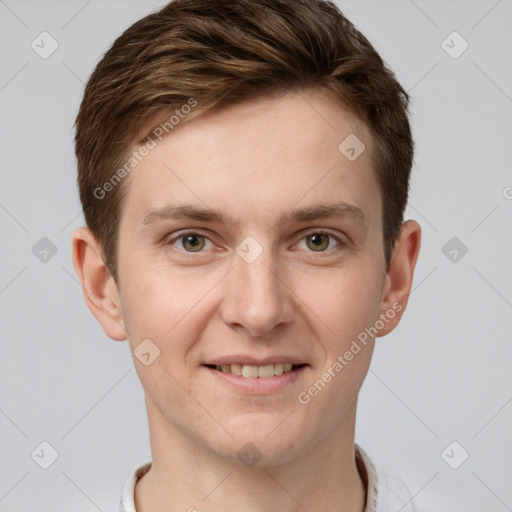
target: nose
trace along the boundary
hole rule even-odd
[[[225,288],[221,310],[223,321],[229,326],[240,331],[245,330],[253,337],[269,336],[273,331],[283,327],[292,321],[294,311],[293,304],[293,294],[286,282],[287,280],[286,272],[276,260],[270,249],[265,249],[256,260],[249,263],[237,254],[234,255],[234,265],[227,277],[224,284]]]

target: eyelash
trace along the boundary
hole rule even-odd
[[[194,235],[200,236],[204,238],[212,243],[208,236],[200,231],[194,230],[191,230],[182,232],[178,235],[170,239],[166,243],[166,245],[173,245],[176,241],[184,239],[189,236]],[[327,231],[321,230],[311,230],[303,235],[300,242],[309,236],[316,234],[321,235],[326,235],[332,239],[336,240],[338,244],[338,249],[346,245],[339,237]],[[205,252],[202,250],[196,252],[192,251],[188,251],[174,247],[174,248],[187,255],[186,257],[194,257],[193,254],[200,254]],[[322,251],[310,251],[308,252],[322,254],[329,253],[336,249],[337,248],[325,249]]]

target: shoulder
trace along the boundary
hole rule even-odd
[[[416,512],[413,502],[413,498],[409,490],[404,482],[394,471],[391,467],[381,464],[374,464],[366,453],[356,443],[356,459],[363,478],[367,487],[367,504],[364,512],[394,512],[398,510],[402,512]]]
[[[403,481],[392,469],[381,466],[377,466],[377,471],[379,480],[378,489],[378,499],[376,512],[386,512],[398,510],[402,512],[415,512],[413,497]]]
[[[119,505],[119,512],[137,512],[135,508],[134,494],[135,490],[135,484],[144,474],[148,472],[151,466],[152,461],[144,463],[143,465],[137,467],[132,471],[123,488],[123,489]]]

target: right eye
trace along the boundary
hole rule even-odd
[[[173,237],[168,243],[172,245],[177,248],[180,246],[186,252],[192,253],[197,252],[201,252],[205,246],[207,242],[211,242],[207,237],[197,232],[190,231],[188,232],[182,233],[178,236]],[[175,246],[176,242],[179,242],[179,246]]]

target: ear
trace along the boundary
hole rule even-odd
[[[82,289],[87,306],[99,322],[107,336],[118,341],[126,340],[127,336],[121,312],[121,307],[117,285],[104,264],[101,248],[95,237],[88,228],[82,227],[74,231],[72,238],[72,255],[74,268],[82,285]]]
[[[384,327],[379,330],[378,337],[384,336],[393,330],[398,324],[405,310],[409,297],[413,280],[414,271],[420,249],[421,239],[421,227],[415,220],[408,220],[402,224],[400,234],[395,244],[392,257],[386,275],[380,311],[380,317],[383,321]]]

